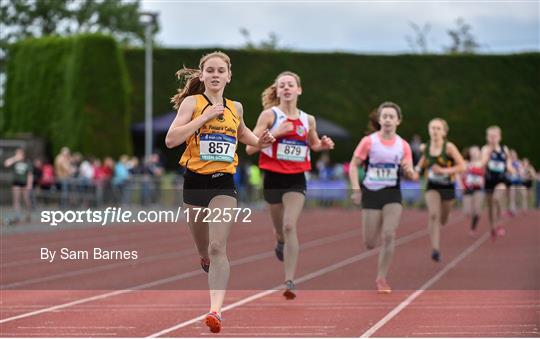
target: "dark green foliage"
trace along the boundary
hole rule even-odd
[[[7,73],[5,112],[0,127],[3,133],[10,134],[21,132],[30,132],[49,140],[55,153],[64,145],[84,154],[92,154],[97,156],[118,155],[131,152],[129,104],[130,87],[129,80],[122,53],[113,38],[100,35],[82,35],[68,38],[51,37],[21,41],[11,47]]]
[[[308,113],[326,118],[346,128],[354,137],[349,141],[336,141],[336,150],[331,153],[334,160],[347,161],[366,129],[369,112],[385,100],[394,101],[402,107],[404,119],[397,132],[408,140],[416,133],[427,139],[427,122],[434,117],[441,117],[447,120],[450,126],[449,138],[461,148],[473,144],[483,144],[485,140],[485,128],[496,123],[503,128],[503,143],[517,149],[520,155],[531,158],[538,168],[540,164],[540,153],[535,135],[540,129],[540,54],[526,54],[498,56],[478,55],[426,55],[370,56],[335,53],[331,54],[224,50],[232,58],[233,80],[226,90],[225,95],[244,104],[246,124],[252,129],[261,110],[260,94],[282,70],[291,70],[301,75],[304,92],[299,101],[299,106]],[[202,55],[215,49],[194,50],[154,49],[154,114],[159,115],[172,110],[169,100],[179,85],[173,74],[183,65],[196,68]],[[142,121],[144,114],[144,50],[134,49],[125,51],[126,60],[134,88],[132,103],[134,121]]]

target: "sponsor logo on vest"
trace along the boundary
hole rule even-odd
[[[296,131],[297,135],[301,136],[301,137],[305,135],[306,131],[304,126],[298,126]]]

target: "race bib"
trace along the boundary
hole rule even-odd
[[[233,162],[236,148],[236,138],[234,137],[222,134],[202,134],[200,137],[200,159],[204,161],[212,161]]]
[[[483,182],[483,177],[481,176],[471,174],[467,174],[465,178],[465,182],[468,187],[478,187],[482,186]]]
[[[304,142],[296,140],[291,140],[283,139],[278,142],[277,148],[277,159],[282,160],[286,160],[296,162],[304,162],[306,159],[308,148],[307,144]]]
[[[501,173],[505,171],[505,165],[506,165],[504,161],[494,160],[489,160],[488,163],[488,169],[493,172]]]
[[[428,180],[435,183],[445,184],[449,184],[450,182],[450,178],[448,174],[436,174],[431,170],[433,169],[429,168],[428,173]]]
[[[398,175],[398,165],[391,163],[380,163],[378,164],[369,164],[367,172],[366,177],[369,181],[374,182],[383,183],[388,186],[392,186],[397,183]]]

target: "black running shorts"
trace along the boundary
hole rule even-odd
[[[304,173],[290,174],[284,174],[266,170],[264,173],[264,180],[263,185],[264,189],[263,194],[265,201],[271,204],[278,204],[282,203],[282,198],[285,193],[290,192],[296,192],[306,195],[306,179]]]
[[[212,199],[217,196],[222,195],[230,196],[236,199],[237,195],[237,191],[235,185],[232,174],[226,173],[221,173],[221,172],[205,175],[186,170],[184,175],[183,198],[184,203],[196,206],[207,207]]]

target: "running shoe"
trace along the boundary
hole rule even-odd
[[[506,231],[502,226],[498,226],[496,231],[498,236],[504,236],[506,235]]]
[[[278,241],[276,246],[275,249],[275,253],[278,260],[283,262],[284,260],[284,242],[282,242]]]
[[[200,264],[202,269],[207,273],[209,272],[210,263],[210,259],[208,258],[201,257],[200,260]]]
[[[212,333],[219,333],[222,327],[222,320],[220,315],[216,312],[211,312],[206,315],[204,322],[209,328]]]
[[[377,292],[383,294],[388,294],[392,292],[392,290],[391,288],[386,281],[385,278],[377,278],[376,280]]]
[[[285,284],[286,288],[283,294],[284,297],[288,300],[292,300],[296,298],[296,294],[295,293],[296,287],[293,281],[291,280],[289,280],[285,282]]]
[[[431,256],[432,260],[436,262],[440,262],[441,258],[440,257],[440,252],[438,250],[434,249],[433,250]]]

